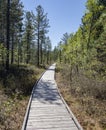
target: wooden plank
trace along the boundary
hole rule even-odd
[[[56,118],[38,118],[36,119],[35,117],[34,118],[29,118],[29,121],[36,121],[36,122],[51,122],[52,121],[52,122],[66,122],[67,121],[67,122],[73,123],[73,120],[69,120],[68,118],[67,119],[66,118],[58,118],[56,117]],[[57,119],[56,119],[57,118]]]
[[[51,127],[39,127],[35,128],[31,127],[27,127],[27,130],[78,130],[78,129],[75,125],[75,127],[70,126],[72,127],[69,126],[69,127],[64,126],[66,127],[55,127],[49,126]]]
[[[77,128],[77,130],[79,129],[74,125],[76,124],[70,125],[72,124],[68,125],[70,124],[60,124],[56,125],[58,124],[50,125],[52,124],[48,125],[50,124],[46,125],[41,124],[37,124],[33,123],[35,124],[29,125],[28,124],[27,128],[35,128],[36,130],[39,129],[43,129],[41,130],[48,128],[50,130],[52,128],[71,128],[69,129],[73,128]]]
[[[48,69],[39,81],[36,87],[33,92],[32,98],[29,115],[25,130],[79,130],[76,124],[73,120],[72,116],[67,109],[67,107],[62,100],[61,96],[59,94],[54,78],[54,74],[55,64]]]
[[[28,126],[35,126],[37,128],[38,127],[42,127],[40,126],[45,127],[52,126],[52,127],[56,126],[55,127],[59,126],[57,127],[61,126],[59,127],[67,127],[68,126],[73,127],[71,126],[75,127],[76,125],[72,122],[67,122],[63,121],[59,122],[40,122],[42,121],[38,122],[30,120],[28,120]]]
[[[43,128],[43,130],[75,130],[79,130],[75,127],[71,127],[71,129],[69,128]],[[27,128],[27,130],[37,130],[34,128]],[[41,128],[36,129],[38,130],[42,130]]]
[[[41,116],[31,115],[30,118],[41,119],[50,119],[54,118],[56,121],[57,118],[61,119],[65,119],[63,118],[70,120],[68,119],[73,120],[69,118],[71,117],[69,116],[65,117],[61,115],[62,116],[55,116],[57,115],[51,116],[47,116],[45,117]]]

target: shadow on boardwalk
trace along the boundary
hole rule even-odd
[[[40,81],[37,86],[37,89],[36,87],[33,94],[33,98],[32,96],[33,100],[35,100],[45,104],[52,104],[61,105],[61,103],[59,103],[60,97],[58,91],[57,91],[55,82],[50,80],[44,81],[46,80],[40,80]]]
[[[31,102],[30,111],[27,117],[27,122],[24,123],[23,128],[22,130],[77,130],[81,127],[77,126],[76,120],[75,122],[74,120],[74,115],[73,117],[71,111],[70,113],[67,106],[60,96],[60,95],[56,86],[57,86],[55,81],[54,78],[54,73],[55,67],[53,64],[44,74],[40,80],[39,81],[36,87],[34,88],[31,99],[32,99]],[[80,130],[82,130],[81,128]]]

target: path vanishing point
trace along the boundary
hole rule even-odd
[[[25,117],[22,128],[22,130],[83,130],[81,126],[68,106],[61,95],[58,90],[57,85],[55,81],[55,64],[51,65],[53,66],[50,66],[40,79],[36,85],[34,86],[30,99],[27,109]]]

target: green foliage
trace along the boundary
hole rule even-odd
[[[61,46],[59,43],[58,47],[59,49],[57,51],[58,54],[61,49],[61,61],[66,64],[68,63],[72,69],[69,70],[71,70],[76,67],[77,71],[81,68],[88,72],[89,71],[91,75],[95,75],[96,74],[104,80],[106,77],[106,55],[106,23],[105,25],[106,17],[105,5],[98,3],[101,1],[93,0],[88,0],[86,4],[86,6],[87,10],[82,19],[82,25],[81,25],[76,33],[72,34],[67,38],[67,36],[65,39],[66,34],[63,35],[63,41],[61,42]],[[60,57],[60,55],[58,55],[58,60]]]
[[[82,123],[85,129],[94,129],[98,129],[98,125],[97,128],[95,126],[95,122],[93,125],[87,126],[87,124],[90,124],[90,118],[96,121],[97,121],[101,128],[101,129],[105,129],[106,127],[106,118],[105,120],[106,115],[105,111],[106,111],[105,107],[106,103],[106,8],[103,3],[98,3],[101,1],[97,0],[88,0],[86,4],[86,11],[82,19],[82,24],[79,28],[76,33],[70,35],[70,36],[67,40],[67,42],[61,41],[58,45],[54,50],[55,54],[53,55],[55,56],[58,63],[61,68],[59,67],[56,69],[57,73],[58,71],[57,76],[59,72],[62,74],[60,86],[62,85],[64,86],[60,89],[63,89],[63,95],[66,95],[68,102],[72,106],[73,101],[70,102],[70,97],[72,98],[73,97],[77,100],[79,104],[79,108],[83,112],[85,116],[84,116],[80,114],[81,121],[81,123],[83,119],[84,124]],[[89,121],[86,122],[86,115]],[[68,91],[67,93],[66,89],[68,85]],[[79,117],[80,110],[79,112],[78,110],[78,117]],[[78,109],[78,105],[75,107]],[[61,50],[61,54],[60,56],[60,52]],[[81,118],[84,117],[84,119]],[[66,94],[68,93],[69,95]]]
[[[46,38],[47,38],[46,34],[48,33],[49,24],[49,20],[47,17],[47,13],[44,13],[44,8],[39,5],[36,9],[36,14],[35,14],[32,12],[28,11],[24,12],[23,7],[23,2],[22,4],[21,0],[11,0],[7,1],[1,0],[0,3],[0,64],[1,64],[6,68],[8,62],[8,70],[9,68],[9,64],[18,64],[18,66],[23,63],[30,64],[37,64],[38,62],[38,60],[40,64],[44,64],[44,60],[45,62],[46,60],[45,64],[48,63],[50,63],[51,47],[51,42],[46,43]],[[49,58],[46,58],[47,53],[49,54]],[[38,43],[39,45],[39,50],[38,47]],[[8,21],[7,23],[7,19],[8,17]],[[9,6],[6,5],[9,4]],[[8,11],[7,9],[8,6]],[[6,14],[8,13],[9,15]],[[49,47],[44,47],[47,46]],[[7,32],[8,30],[8,34]],[[2,48],[3,46],[3,50]],[[49,49],[49,53],[48,51]],[[39,51],[39,55],[38,53]],[[38,59],[39,56],[39,60]]]

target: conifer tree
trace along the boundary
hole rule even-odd
[[[42,7],[43,6],[38,5],[36,9],[37,15],[36,13],[35,22],[35,30],[36,34],[37,46],[37,65],[39,68],[40,62],[40,43],[43,36],[41,35],[45,35],[48,31],[49,25],[49,21],[47,17],[47,12],[45,15],[44,10]]]
[[[34,20],[34,16],[32,12],[26,12],[25,28],[24,39],[25,44],[24,42],[25,45],[26,43],[26,63],[29,64],[31,60],[31,50],[34,38],[34,26],[33,22]]]

